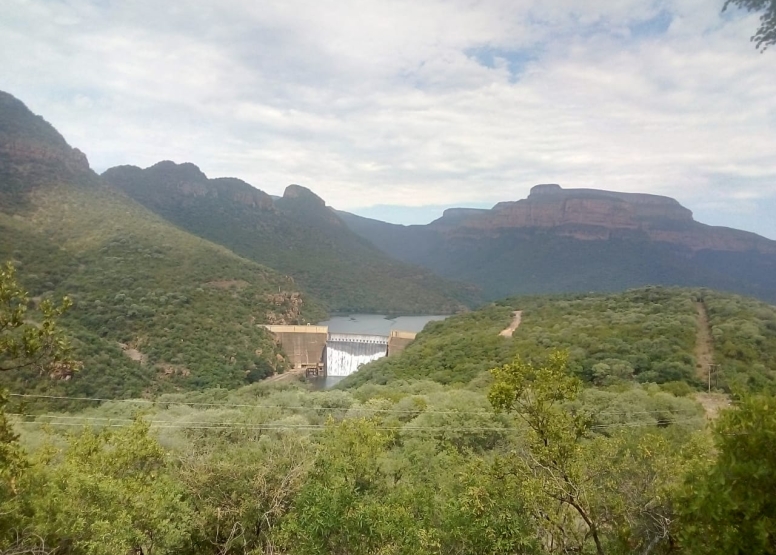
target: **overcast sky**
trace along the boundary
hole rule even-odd
[[[757,26],[757,16],[734,11],[720,15],[722,0],[279,0],[153,0],[0,0],[0,88],[17,96],[58,128],[72,145],[84,150],[97,172],[122,163],[145,167],[164,159],[195,162],[209,177],[236,176],[274,195],[291,183],[306,185],[335,207],[402,223],[431,221],[447,206],[490,206],[499,201],[523,199],[535,183],[670,195],[678,199],[706,223],[744,228],[776,239],[776,48],[760,55],[749,41]]]

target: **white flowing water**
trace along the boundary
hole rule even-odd
[[[387,356],[388,336],[344,334],[330,333],[326,346],[326,370],[327,376],[336,377],[346,377],[357,371],[363,365],[383,357]]]

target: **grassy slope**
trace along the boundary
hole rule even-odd
[[[329,309],[336,312],[374,312],[398,314],[427,313],[451,313],[477,303],[478,296],[472,287],[439,278],[427,270],[394,260],[351,231],[313,193],[305,192],[298,198],[285,197],[276,201],[273,209],[260,209],[234,200],[227,192],[250,186],[237,180],[208,180],[198,171],[166,162],[145,170],[129,167],[112,168],[103,176],[146,206],[177,225],[195,234],[226,246],[242,256],[269,266],[294,277],[302,287],[324,301]],[[194,196],[178,194],[175,186],[182,182],[194,182],[209,190],[211,194]]]

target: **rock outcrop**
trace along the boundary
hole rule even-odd
[[[33,189],[42,185],[72,182],[87,183],[96,181],[96,176],[91,170],[87,159],[83,152],[68,145],[60,133],[40,116],[36,116],[20,101],[8,93],[0,91],[0,175],[2,179],[0,186],[0,197],[8,203],[21,202]]]
[[[695,221],[691,211],[672,198],[651,194],[623,193],[592,189],[564,189],[555,183],[534,186],[527,198],[514,202],[500,202],[490,210],[475,210],[453,209],[446,211],[442,218],[431,224],[434,228],[458,235],[498,234],[510,229],[533,229],[582,240],[606,240],[614,238],[646,238],[653,241],[675,244],[694,250],[737,251],[753,251],[771,254],[776,253],[776,242],[748,232],[721,227],[708,226]]]

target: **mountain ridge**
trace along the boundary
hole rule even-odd
[[[102,174],[103,179],[173,224],[199,236],[224,246],[244,257],[266,265],[295,278],[302,288],[322,300],[332,312],[367,312],[397,314],[452,313],[464,310],[478,302],[478,295],[472,286],[448,281],[423,268],[390,258],[366,239],[354,233],[320,197],[305,187],[294,184],[288,186],[281,198],[274,198],[243,181],[233,178],[210,179],[193,164],[164,161],[143,169],[132,166],[111,167]]]
[[[343,212],[337,212],[351,229],[394,257],[424,266],[447,278],[470,281],[480,286],[487,298],[493,299],[514,294],[598,291],[611,291],[651,284],[711,287],[755,296],[776,303],[776,242],[750,232],[707,225],[694,220],[691,211],[670,197],[637,193],[623,193],[593,189],[564,189],[556,184],[543,184],[533,188],[527,199],[497,203],[492,209],[447,209],[439,219],[425,225],[401,226],[378,221]]]
[[[75,305],[61,320],[69,337],[73,338],[75,356],[84,362],[83,370],[67,381],[42,380],[31,370],[2,374],[2,385],[19,390],[97,397],[127,397],[219,386],[238,387],[289,367],[273,337],[259,323],[303,324],[323,318],[325,311],[287,276],[243,258],[228,249],[177,228],[105,182],[90,169],[85,155],[69,145],[57,130],[8,93],[0,94],[0,260],[14,262],[22,286],[37,300],[70,295]]]

